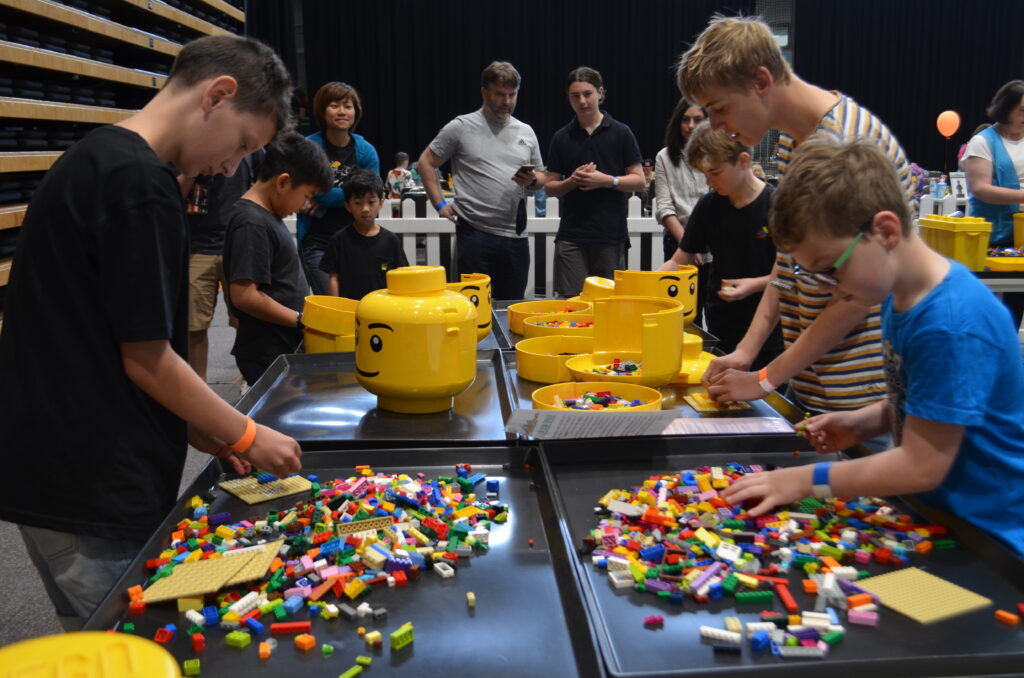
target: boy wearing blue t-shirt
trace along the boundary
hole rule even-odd
[[[1020,345],[1007,308],[962,265],[936,254],[915,234],[894,168],[881,151],[869,142],[838,143],[815,137],[798,147],[786,179],[775,193],[770,227],[777,246],[794,257],[799,276],[844,296],[883,306],[883,341],[889,400],[849,412],[828,413],[807,420],[806,433],[819,452],[834,452],[890,430],[897,445],[888,451],[855,460],[791,468],[745,476],[722,494],[730,502],[759,499],[752,516],[806,496],[921,494],[920,499],[934,507],[958,515],[1003,541],[1019,556],[1024,554],[1024,377]]]

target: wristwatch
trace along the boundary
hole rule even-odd
[[[296,329],[304,329],[303,318],[303,312],[298,310],[298,314],[296,320]]]
[[[615,189],[618,187],[619,183],[619,176],[614,176],[613,179],[612,188]]]

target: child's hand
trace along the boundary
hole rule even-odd
[[[701,380],[705,388],[716,382],[719,376],[729,369],[734,369],[742,371],[750,370],[749,369],[753,359],[739,349],[731,353],[716,358],[711,361]]]
[[[856,420],[853,412],[834,412],[811,417],[797,426],[798,433],[808,439],[818,452],[823,454],[837,452],[848,448],[858,443],[862,439],[855,426]]]
[[[756,372],[750,372],[733,369],[728,369],[723,372],[718,373],[707,388],[709,394],[717,401],[721,403],[730,402],[759,400],[767,395],[761,386]]]
[[[297,472],[302,468],[300,459],[302,452],[297,442],[293,439],[265,426],[257,425],[257,432],[252,445],[244,455],[257,469],[269,472],[282,478]]]
[[[743,278],[739,279],[722,279],[721,286],[717,293],[722,300],[728,302],[734,302],[745,298],[759,291],[755,279],[749,278]]]
[[[750,516],[755,517],[765,513],[777,506],[789,504],[809,496],[812,491],[811,483],[814,465],[780,469],[772,471],[747,474],[737,480],[728,488],[722,491],[721,497],[731,504],[737,505],[749,499],[762,499],[757,505],[748,511]]]
[[[190,425],[188,429],[188,443],[199,451],[222,459],[229,463],[234,471],[239,474],[248,474],[252,468],[250,463],[242,458],[224,442]]]

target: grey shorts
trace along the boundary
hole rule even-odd
[[[118,540],[111,540],[22,525],[17,525],[29,555],[59,616],[87,619],[98,606],[127,567],[142,548],[143,544]]]
[[[584,280],[591,275],[612,279],[614,270],[625,268],[625,244],[580,244],[560,240],[555,242],[554,265],[554,285],[556,296],[563,298],[568,298],[579,294],[583,288]]]

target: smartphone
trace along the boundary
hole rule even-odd
[[[527,173],[535,171],[536,167],[531,164],[527,164],[519,167],[516,173],[521,174]]]

